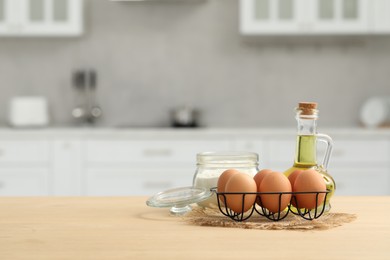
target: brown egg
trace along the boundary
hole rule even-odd
[[[268,169],[264,169],[260,171],[253,177],[254,180],[259,188],[260,184],[264,178],[268,173],[272,172],[272,170]]]
[[[288,177],[288,178],[290,182],[292,187],[294,187],[294,184],[296,179],[299,174],[303,172],[303,170],[296,170],[292,172]],[[294,198],[291,200],[291,204],[295,207],[296,207],[295,199]]]
[[[256,192],[257,190],[256,182],[254,181],[252,177],[244,173],[233,174],[226,184],[225,188],[225,192]],[[242,213],[248,211],[252,207],[255,202],[256,198],[256,194],[246,194],[243,201],[243,194],[226,194],[226,206],[232,210],[236,213]]]
[[[296,179],[293,188],[293,192],[311,192],[326,191],[326,185],[324,180],[321,174],[311,168],[310,170],[306,170],[299,174]],[[316,193],[311,194],[296,194],[297,202],[297,206],[300,208],[313,209],[317,206],[320,206],[323,202],[325,198],[325,193],[319,193],[317,201],[316,200]]]
[[[271,172],[266,175],[262,181],[260,187],[259,192],[291,192],[292,190],[291,185],[287,177],[281,173],[277,172]],[[263,207],[267,208],[270,212],[275,213],[282,211],[287,207],[290,202],[291,198],[291,194],[262,194],[261,199]],[[280,199],[280,205],[278,204]]]
[[[292,186],[292,188],[298,175],[304,171],[302,170],[296,170],[292,172],[288,177],[289,180]]]
[[[239,170],[231,169],[227,169],[229,170],[225,170],[219,177],[217,184],[217,192],[225,192],[225,188],[226,184],[230,178],[234,175],[241,172],[237,171]],[[224,204],[225,200],[223,195],[219,195],[219,199],[222,204]]]
[[[257,187],[257,191],[259,191],[259,188],[261,183],[264,178],[268,173],[272,172],[272,170],[268,169],[264,169],[260,171],[254,176],[254,179],[256,183]],[[261,203],[259,198],[256,199],[257,204],[261,206]]]

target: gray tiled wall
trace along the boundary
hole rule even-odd
[[[75,104],[75,95],[70,82],[72,69],[94,67],[98,73],[98,98],[105,115],[97,124],[103,126],[128,125],[157,126],[169,125],[169,111],[176,106],[187,104],[200,108],[203,125],[221,127],[266,127],[295,125],[293,109],[299,100],[312,100],[320,103],[321,117],[320,126],[354,126],[359,124],[359,108],[367,97],[375,95],[390,95],[390,36],[286,37],[260,37],[256,39],[242,37],[238,31],[238,0],[212,0],[187,3],[119,3],[106,0],[86,0],[86,33],[80,38],[0,38],[0,124],[5,126],[7,117],[6,109],[9,98],[16,95],[45,95],[49,99],[53,125],[70,125],[74,123],[69,113]]]

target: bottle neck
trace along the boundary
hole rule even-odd
[[[297,117],[298,127],[298,131],[295,157],[294,166],[299,167],[308,168],[317,165],[316,154],[316,146],[317,148],[316,141],[316,123],[317,117],[308,118],[308,117],[303,118],[298,115]]]
[[[297,117],[298,129],[298,135],[315,135],[317,132],[317,118],[305,118]]]

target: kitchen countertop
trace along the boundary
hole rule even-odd
[[[390,259],[390,223],[389,219],[390,209],[390,196],[382,197],[335,197],[332,201],[333,212],[355,213],[358,217],[355,221],[333,229],[317,231],[288,231],[237,229],[189,225],[179,217],[170,216],[168,209],[149,208],[145,205],[146,197],[0,197],[0,259],[208,259],[344,259]]]

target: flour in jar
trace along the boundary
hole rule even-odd
[[[221,174],[225,169],[215,169],[211,170],[206,170],[202,171],[202,174],[198,175],[196,179],[194,181],[194,186],[203,188],[210,189],[217,186],[218,179]],[[210,204],[217,205],[216,195],[213,192],[213,195],[209,198],[208,199],[201,202],[198,202],[198,205],[205,207],[210,206]]]
[[[194,181],[194,186],[197,187],[209,189],[216,187],[217,187],[218,180],[221,174],[226,170],[228,169],[224,168],[221,168],[223,169],[206,169],[201,172],[201,174],[198,174],[195,180]],[[209,198],[208,199],[201,202],[198,202],[198,205],[204,207],[209,207],[218,206],[217,198],[215,194],[213,192],[213,195]],[[241,172],[246,173],[252,176],[256,173],[256,169],[239,169]]]

